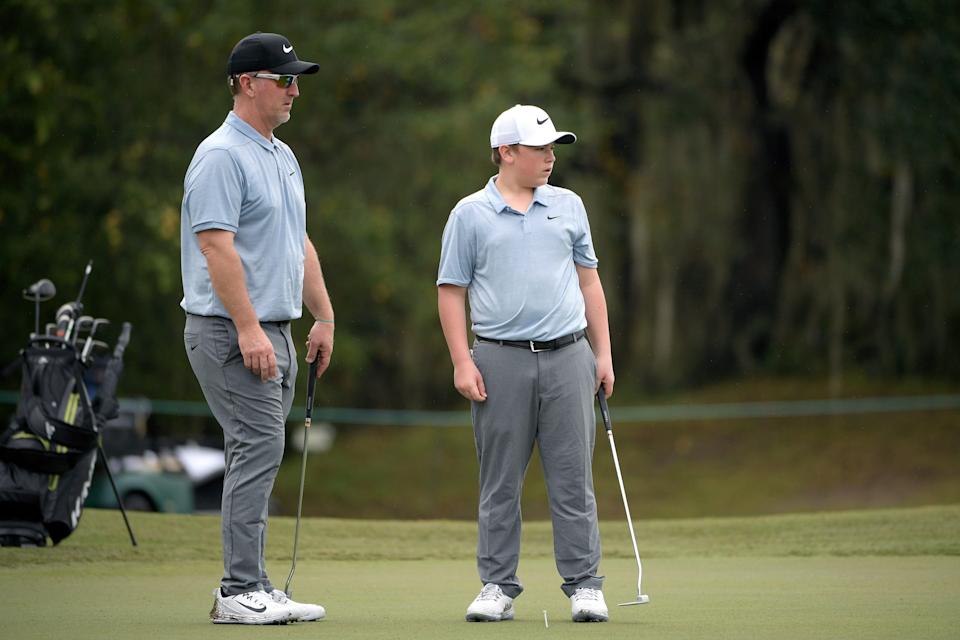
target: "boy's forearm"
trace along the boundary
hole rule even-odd
[[[438,311],[442,328],[451,358],[454,365],[470,358],[466,326],[465,298],[466,289],[453,285],[438,285]]]

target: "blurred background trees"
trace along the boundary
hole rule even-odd
[[[618,386],[626,393],[677,388],[741,375],[784,374],[825,377],[841,393],[845,375],[960,377],[960,188],[956,167],[960,165],[960,8],[945,0],[885,0],[842,4],[823,0],[623,0],[461,3],[392,1],[297,3],[143,1],[85,2],[11,0],[0,6],[0,242],[4,264],[0,284],[4,308],[0,352],[12,360],[32,326],[32,310],[19,298],[22,287],[44,276],[56,282],[59,302],[75,296],[86,259],[96,261],[85,299],[92,313],[136,325],[121,393],[171,399],[198,399],[200,394],[181,348],[179,214],[183,174],[198,143],[220,124],[230,106],[224,66],[233,43],[254,30],[287,34],[303,59],[320,62],[320,74],[304,77],[292,120],[275,133],[293,147],[305,172],[309,230],[320,253],[339,319],[335,361],[320,391],[320,401],[340,406],[460,408],[434,306],[440,236],[451,206],[494,174],[487,148],[489,126],[498,113],[515,103],[538,103],[580,141],[560,150],[553,182],[581,192],[588,207],[611,313]]]

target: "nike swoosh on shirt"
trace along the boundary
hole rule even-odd
[[[290,53],[293,49],[293,47],[291,46],[283,45],[282,48],[284,53]]]
[[[550,220],[552,220],[560,217],[562,217],[558,215],[556,216],[547,216],[547,219]]]

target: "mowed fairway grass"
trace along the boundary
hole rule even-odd
[[[218,517],[131,514],[140,547],[131,548],[119,512],[86,510],[79,530],[57,548],[0,550],[0,637],[20,640],[36,638],[160,638],[164,640],[214,638],[649,638],[653,639],[790,638],[958,638],[960,628],[960,505],[740,518],[639,521],[636,525],[645,567],[644,590],[652,599],[649,605],[620,608],[612,605],[636,597],[636,567],[624,521],[603,521],[605,592],[612,616],[607,624],[573,624],[553,565],[550,523],[526,522],[520,574],[527,590],[516,602],[516,621],[476,625],[463,621],[463,612],[480,587],[474,568],[475,525],[469,522],[308,519],[302,525],[298,566],[292,589],[296,598],[323,603],[329,612],[327,621],[266,628],[212,625],[206,618],[221,569]],[[290,567],[293,518],[272,518],[268,552],[270,576],[282,588]]]

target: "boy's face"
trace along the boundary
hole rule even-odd
[[[536,147],[519,145],[513,148],[514,157],[513,170],[519,183],[528,188],[534,188],[544,185],[548,182],[555,161],[554,144]]]

